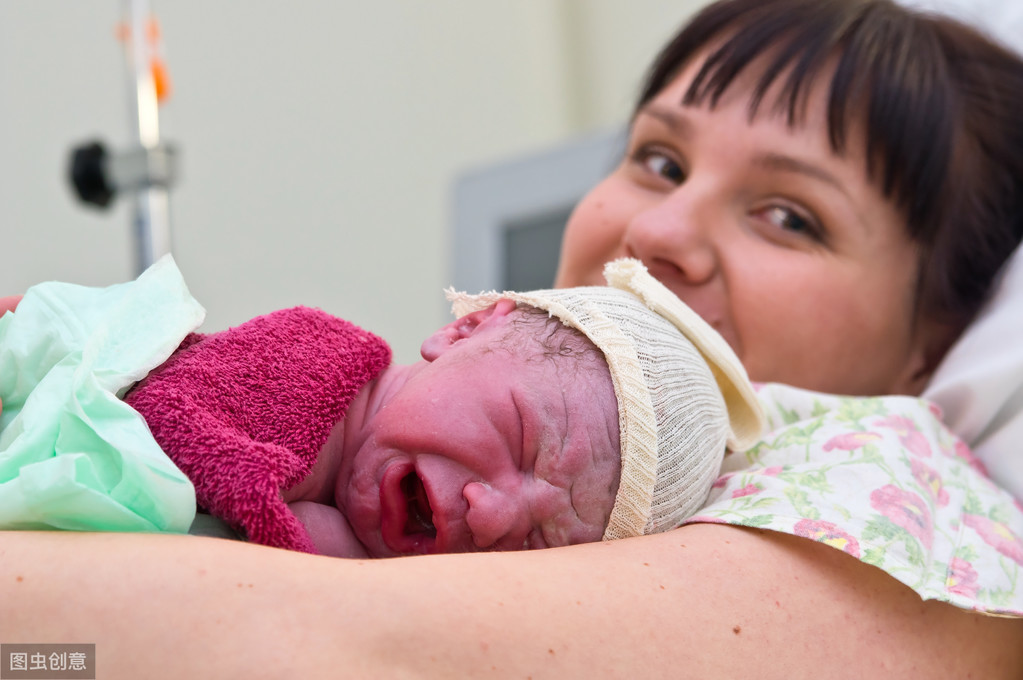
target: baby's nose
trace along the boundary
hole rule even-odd
[[[495,488],[486,483],[472,482],[463,487],[463,496],[470,506],[466,515],[466,522],[471,532],[475,544],[478,548],[521,549],[528,535],[529,528],[525,510],[525,503],[521,496]]]

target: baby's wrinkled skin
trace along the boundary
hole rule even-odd
[[[580,351],[570,356],[546,356],[536,334],[514,327],[522,312],[508,299],[444,326],[422,344],[422,361],[406,366],[392,366],[361,392],[331,435],[309,477],[284,496],[323,554],[351,557],[384,557],[408,554],[544,548],[600,540],[611,512],[619,478],[620,457],[618,408],[609,371],[598,350],[580,337]]]

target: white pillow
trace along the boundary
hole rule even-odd
[[[1023,501],[1023,248],[1018,248],[1006,266],[993,298],[940,364],[923,395],[940,406],[944,412],[946,424],[969,445],[986,466],[993,479]]]
[[[1008,264],[996,296],[939,366],[923,396],[934,401],[944,410],[946,424],[969,444],[985,464],[994,479],[1023,501],[1023,254],[1019,247]],[[943,12],[979,27],[1018,52],[1023,53],[1023,0],[900,0],[903,4],[920,9]]]
[[[1018,0],[898,0],[904,5],[927,11],[935,11],[952,16],[983,29],[1006,45],[1023,52],[1023,3]]]

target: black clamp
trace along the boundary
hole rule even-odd
[[[169,188],[175,183],[177,175],[177,152],[175,146],[162,144],[151,148],[137,147],[130,151],[116,155],[111,155],[100,141],[93,141],[72,149],[70,165],[70,180],[81,202],[106,209],[118,193],[142,190],[151,187]]]

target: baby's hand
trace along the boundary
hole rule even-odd
[[[22,298],[21,294],[14,296],[0,297],[0,316],[1,316],[8,311],[14,311]]]
[[[14,296],[0,297],[0,317],[8,311],[14,311],[22,297],[21,295]],[[2,401],[0,401],[0,413],[2,413]]]
[[[303,525],[311,538],[317,550],[323,555],[350,558],[364,558],[368,557],[365,549],[355,536],[345,517],[337,508],[312,501],[295,501],[287,505]]]

